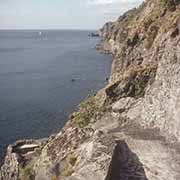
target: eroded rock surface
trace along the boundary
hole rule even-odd
[[[36,141],[27,142],[22,144],[17,143],[8,147],[7,153],[4,164],[1,169],[0,174],[1,180],[91,180],[180,180],[180,68],[180,0],[146,0],[139,8],[131,10],[119,17],[117,21],[106,23],[99,33],[103,40],[102,44],[96,46],[98,50],[105,53],[111,53],[113,56],[112,71],[107,86],[99,91],[96,96],[90,97],[79,105],[79,110],[70,115],[69,119],[61,131],[55,135],[42,142]]]

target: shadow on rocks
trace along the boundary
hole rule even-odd
[[[107,176],[106,176],[105,180],[148,180],[145,174],[145,172],[142,164],[136,154],[133,153],[128,146],[125,141],[118,141],[114,151],[110,166],[108,172]]]

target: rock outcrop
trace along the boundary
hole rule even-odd
[[[180,180],[180,66],[180,0],[146,0],[139,8],[131,10],[119,17],[117,21],[106,23],[99,33],[103,40],[101,45],[97,45],[97,49],[103,52],[113,54],[113,61],[111,73],[107,86],[101,90],[94,96],[87,99],[79,105],[79,110],[71,114],[66,124],[59,133],[50,137],[46,140],[17,142],[15,145],[9,145],[4,164],[0,170],[0,180],[123,180]]]

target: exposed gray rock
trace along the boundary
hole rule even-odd
[[[112,105],[112,109],[115,113],[116,112],[120,113],[130,108],[133,104],[134,102],[135,104],[135,99],[130,97],[126,97],[128,98],[123,98],[119,100]]]
[[[170,38],[171,31],[165,36],[161,37],[162,40],[164,40],[164,46],[159,49],[163,52],[161,60],[158,64],[156,79],[152,86],[150,86],[145,96],[143,104],[143,108],[141,116],[143,120],[143,125],[146,126],[156,127],[160,128],[164,135],[169,139],[173,140],[178,139],[176,140],[180,141],[180,98],[179,100],[180,94],[180,38],[179,36],[173,39]]]
[[[13,149],[11,145],[9,145],[9,148],[8,146],[6,156],[3,166],[1,168],[0,176],[0,180],[5,180],[3,179],[10,180],[16,180],[18,179],[19,171],[19,167],[18,158],[16,154],[14,152],[13,154]]]
[[[32,161],[34,157],[38,156],[38,152],[43,146],[43,144],[47,141],[44,139],[40,140],[20,140],[13,144],[8,146],[6,155],[5,160],[0,172],[0,179],[3,180],[19,180],[20,166],[25,166],[27,162]]]
[[[107,86],[101,90],[93,97],[82,103],[78,111],[73,113],[62,130],[57,134],[48,138],[44,143],[34,142],[28,142],[14,146],[9,146],[5,160],[0,173],[1,180],[56,180],[60,179],[69,180],[157,180],[180,180],[180,77],[180,5],[179,0],[146,0],[139,8],[129,11],[120,17],[117,21],[106,23],[99,33],[104,41],[96,48],[102,52],[113,54],[113,59],[111,75]]]

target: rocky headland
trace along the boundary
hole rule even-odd
[[[98,50],[105,53],[112,53],[113,59],[111,74],[107,86],[102,89],[94,96],[87,99],[79,105],[79,110],[71,114],[66,124],[58,134],[53,135],[46,139],[38,140],[26,140],[18,141],[14,144],[8,147],[4,163],[1,168],[0,175],[0,180],[180,180],[180,0],[146,0],[141,6],[130,11],[119,17],[117,21],[106,23],[99,33],[102,38],[102,44],[96,46]]]

